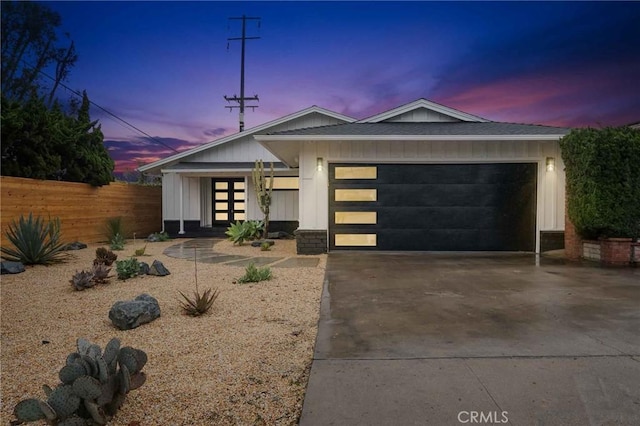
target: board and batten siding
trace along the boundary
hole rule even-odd
[[[180,220],[180,183],[182,182],[184,209],[183,214],[184,220],[200,220],[201,212],[201,202],[200,197],[201,193],[200,186],[200,177],[194,177],[182,176],[177,173],[163,173],[162,193],[163,197],[163,220]]]
[[[272,203],[270,209],[270,221],[297,221],[299,208],[299,190],[274,190],[272,193]],[[247,218],[254,220],[262,220],[264,216],[259,207],[255,193],[255,188],[251,179],[248,179],[247,204]]]
[[[445,114],[435,111],[429,110],[425,108],[421,108],[419,109],[415,109],[399,115],[384,121],[387,122],[459,122],[460,120]]]
[[[392,163],[422,163],[426,164],[449,163],[533,162],[538,164],[536,235],[536,248],[539,248],[539,230],[564,230],[564,195],[565,183],[564,166],[557,141],[319,141],[314,143],[306,142],[300,144],[300,183],[301,195],[299,200],[300,218],[300,229],[311,230],[328,230],[328,163],[335,162]],[[546,157],[555,157],[555,171],[547,173],[545,163]],[[325,163],[322,171],[317,170],[317,157],[323,158]]]

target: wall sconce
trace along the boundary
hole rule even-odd
[[[555,158],[553,157],[546,157],[546,170],[549,172],[551,172],[555,170]]]
[[[318,157],[317,160],[317,167],[316,165],[317,171],[322,171],[323,169],[323,159],[322,157]]]

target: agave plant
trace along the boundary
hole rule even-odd
[[[103,247],[96,248],[96,257],[94,261],[94,265],[99,264],[103,264],[110,267],[117,258],[117,255],[112,251],[107,249]]]
[[[208,312],[219,295],[219,290],[210,288],[202,293],[199,293],[197,277],[197,248],[194,248],[194,260],[195,282],[195,289],[192,299],[179,290],[179,292],[184,301],[180,300],[180,304],[185,313],[191,316],[199,316]]]
[[[0,249],[4,258],[13,261],[19,261],[26,265],[35,264],[48,264],[62,261],[65,254],[63,250],[65,245],[60,239],[60,220],[57,218],[47,221],[40,217],[35,217],[30,213],[26,219],[21,215],[18,221],[13,220],[9,225],[5,235],[12,244],[14,248],[1,247]]]
[[[244,222],[237,221],[234,223],[230,223],[230,225],[225,233],[230,241],[231,241],[235,244],[242,245],[245,240],[249,239],[251,231],[248,222],[244,221]]]

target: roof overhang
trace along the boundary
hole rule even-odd
[[[557,134],[513,135],[254,135],[255,139],[285,164],[291,167],[298,167],[299,161],[301,143],[319,142],[378,141],[479,141],[557,141],[566,134]]]

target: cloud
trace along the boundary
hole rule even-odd
[[[209,137],[218,138],[227,134],[231,133],[233,131],[229,128],[225,127],[215,127],[217,128],[205,129],[203,132],[204,135]]]

